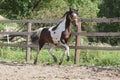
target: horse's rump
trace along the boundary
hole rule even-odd
[[[40,28],[36,30],[31,33],[31,42],[34,44],[38,44],[38,41],[40,37],[41,33],[43,29],[44,28]]]

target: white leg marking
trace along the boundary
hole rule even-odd
[[[57,62],[57,59],[53,53],[53,49],[57,46],[52,46],[49,50],[50,55],[52,56],[55,62]]]
[[[65,54],[68,56],[70,56],[69,51],[69,46],[66,44],[62,45],[65,47]]]

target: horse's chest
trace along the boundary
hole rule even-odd
[[[64,30],[63,37],[63,38],[68,39],[70,37],[71,33],[67,30],[65,32]]]

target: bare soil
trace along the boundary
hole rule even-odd
[[[115,69],[107,67],[103,67],[87,66],[77,66],[73,65],[71,66],[55,65],[41,65],[25,64],[14,63],[6,62],[0,62],[0,80],[120,80],[120,71],[119,69]]]

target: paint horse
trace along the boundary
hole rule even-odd
[[[60,64],[61,64],[63,60],[64,55],[66,54],[67,56],[67,61],[68,61],[70,60],[69,47],[67,44],[69,39],[70,39],[71,33],[70,27],[70,23],[71,23],[75,26],[79,25],[78,24],[78,20],[77,18],[78,12],[78,10],[70,8],[69,11],[66,12],[63,17],[61,21],[55,26],[47,28],[47,27],[40,28],[32,32],[31,36],[31,40],[34,44],[35,43],[39,44],[39,50],[41,50],[41,49],[45,43],[50,43],[54,45],[54,46],[50,48],[49,52],[50,54],[53,58],[55,62],[57,62],[57,58],[55,56],[52,52],[52,51],[55,47],[56,46],[63,46],[65,50],[65,51],[60,59],[59,65]],[[35,65],[37,62],[38,56],[38,52],[35,58],[34,63]]]

